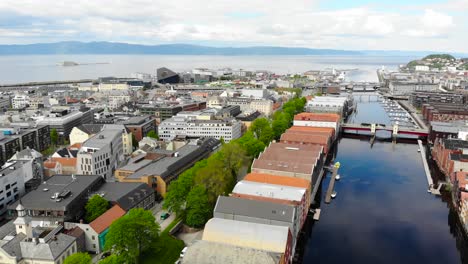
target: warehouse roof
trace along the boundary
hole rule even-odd
[[[278,264],[281,260],[281,254],[244,247],[240,247],[227,244],[200,240],[198,240],[188,248],[182,260],[182,264],[217,264],[221,263],[226,264],[242,264],[246,263],[265,264]],[[216,255],[212,253],[216,251]]]
[[[245,181],[257,182],[261,183],[265,183],[283,186],[288,186],[302,188],[310,188],[310,181],[300,178],[291,177],[274,175],[269,174],[259,173],[252,172],[252,173],[247,174],[244,178]]]
[[[225,219],[212,218],[206,223],[203,235],[203,240],[208,241],[222,243],[237,246],[279,253],[285,253],[288,243],[289,228],[282,226],[276,226],[238,221]]]
[[[341,118],[340,115],[331,113],[307,113],[303,112],[305,113],[301,113],[294,116],[294,120],[309,121],[332,122],[339,122],[340,118]]]
[[[266,197],[276,199],[295,201],[302,201],[303,197],[306,192],[305,188],[292,187],[288,186],[280,186],[276,185],[245,181],[239,181],[233,189],[232,193],[242,194],[255,196]]]
[[[281,204],[265,201],[251,200],[233,197],[219,196],[213,212],[216,218],[225,218],[224,215],[245,216],[253,218],[257,218],[278,221],[290,223],[294,223],[296,217],[295,214],[295,209],[292,205]]]

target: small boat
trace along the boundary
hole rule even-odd
[[[335,177],[335,181],[336,179],[337,181],[341,179],[339,178],[341,178],[339,174],[338,173]]]
[[[418,147],[417,152],[421,152],[421,149],[419,148]]]
[[[331,198],[335,198],[337,195],[336,191],[333,191],[331,195]]]

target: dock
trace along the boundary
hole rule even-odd
[[[338,164],[340,163],[336,163],[332,168],[332,174],[328,188],[325,199],[325,203],[330,203],[331,201],[331,196],[333,192],[335,183],[335,179],[340,165]]]
[[[418,140],[418,143],[420,152],[422,159],[425,172],[429,187],[432,189],[434,184],[432,179],[428,164],[426,158],[426,152],[422,144],[422,140]]]
[[[317,221],[320,219],[321,209],[319,208],[317,209],[315,209],[315,214],[314,212],[313,218],[316,222]]]

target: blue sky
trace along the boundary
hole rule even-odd
[[[384,0],[380,1],[362,0],[237,0],[185,0],[173,1],[151,0],[60,0],[0,0],[0,44],[9,44],[66,41],[72,40],[83,41],[110,41],[149,44],[186,43],[219,46],[252,46],[259,45],[364,50],[415,50],[452,51],[468,53],[468,0]]]

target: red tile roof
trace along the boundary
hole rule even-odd
[[[114,221],[126,214],[126,211],[122,209],[119,205],[115,205],[110,209],[108,210],[103,214],[90,223],[90,226],[99,234],[106,230],[112,223]]]
[[[305,113],[301,113],[294,116],[294,120],[316,121],[329,122],[339,122],[340,118],[340,115],[336,114],[328,113],[309,113],[303,112]]]

